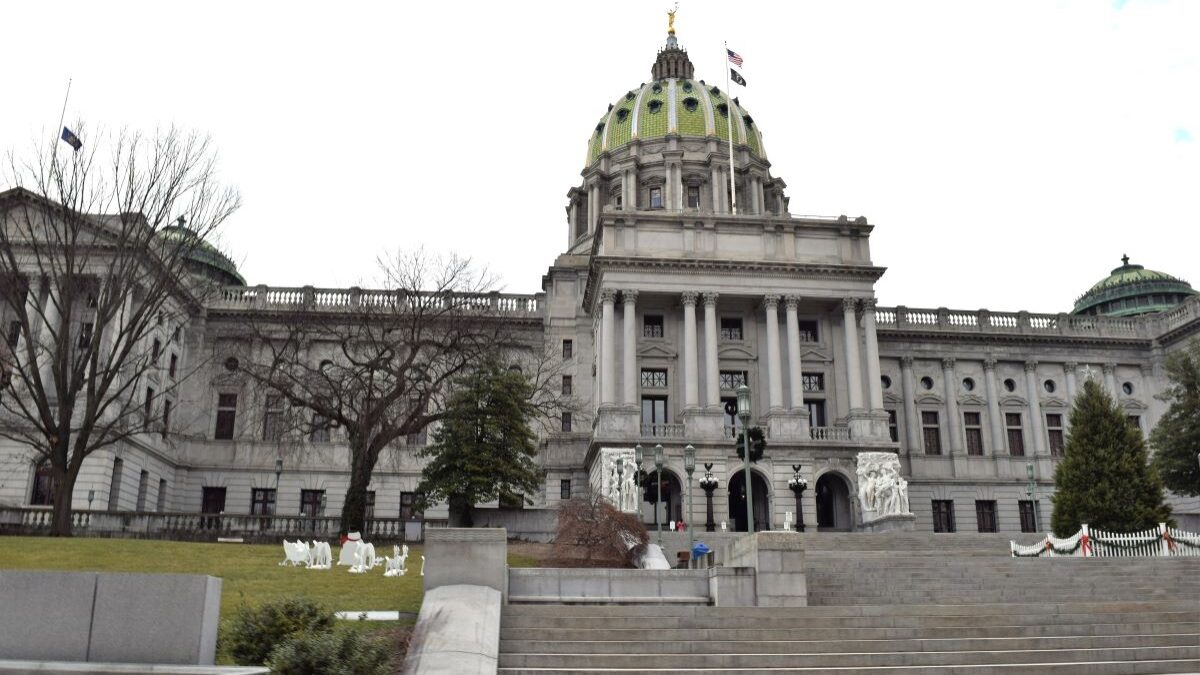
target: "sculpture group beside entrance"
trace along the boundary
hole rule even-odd
[[[885,452],[864,452],[857,455],[858,494],[862,508],[864,524],[891,516],[910,516],[907,483],[900,474],[900,463],[897,454]]]
[[[592,487],[598,487],[601,494],[620,511],[626,513],[637,513],[640,499],[636,479],[637,466],[634,462],[634,453],[632,449],[602,448],[599,460],[600,475],[592,478],[600,484]]]

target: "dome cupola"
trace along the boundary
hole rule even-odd
[[[1129,263],[1129,256],[1122,256],[1122,265],[1112,270],[1109,276],[1096,283],[1076,301],[1072,314],[1079,315],[1098,315],[1120,317],[1153,313],[1171,309],[1197,293],[1186,281],[1161,272],[1146,269],[1141,265]]]

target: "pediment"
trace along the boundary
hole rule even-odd
[[[1053,396],[1042,399],[1041,403],[1042,407],[1055,408],[1066,408],[1070,406],[1064,398]]]
[[[940,405],[944,399],[939,395],[931,393],[925,393],[917,396],[915,401],[919,404],[936,404]]]
[[[1146,405],[1140,401],[1130,398],[1122,398],[1120,401],[1120,407],[1127,410],[1136,410],[1143,411],[1149,409]]]
[[[719,358],[744,359],[751,360],[755,360],[757,357],[756,353],[745,347],[737,345],[727,345],[719,348],[718,354]]]
[[[825,363],[832,363],[832,357],[827,354],[815,349],[801,349],[801,361],[815,361]]]
[[[883,397],[885,404],[902,404],[904,399],[890,392],[884,392]]]
[[[1023,406],[1027,405],[1025,399],[1015,395],[1011,395],[1002,396],[999,401],[1000,405]]]
[[[638,352],[639,357],[677,358],[678,352],[667,344],[662,343],[660,344],[650,344],[645,346],[639,347]]]
[[[985,406],[986,404],[986,400],[975,394],[966,394],[959,397],[959,404]]]

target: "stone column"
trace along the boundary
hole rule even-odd
[[[763,305],[766,312],[768,386],[769,396],[769,410],[779,410],[783,409],[781,371],[782,363],[779,337],[778,314],[778,307],[780,296],[771,294],[764,296]]]
[[[1063,366],[1065,377],[1065,383],[1068,400],[1068,404],[1072,406],[1076,396],[1077,390],[1077,374],[1078,364],[1075,362],[1065,362]]]
[[[682,294],[682,301],[684,312],[683,326],[684,346],[684,358],[685,408],[695,408],[698,404],[698,363],[695,307],[698,294],[694,291],[687,291]]]
[[[636,334],[636,303],[639,292],[633,288],[622,291],[623,303],[623,378],[623,396],[622,403],[628,406],[637,406],[638,376],[636,368],[636,351],[637,347]]]
[[[863,327],[865,338],[866,363],[867,379],[870,406],[872,410],[878,411],[883,409],[883,399],[875,316],[876,298],[864,299]]]
[[[1001,454],[1005,448],[1005,427],[999,403],[999,396],[995,368],[996,363],[995,359],[989,358],[983,361],[989,420],[989,427],[991,432],[992,450],[993,454]]]
[[[1115,374],[1116,363],[1105,363],[1102,367],[1105,385],[1110,395],[1116,400],[1119,394]]]
[[[568,247],[574,244],[578,233],[579,213],[580,212],[578,199],[574,199],[571,204],[569,210],[569,224]]]
[[[704,404],[710,407],[718,407],[720,402],[719,389],[719,365],[717,319],[717,311],[718,293],[704,293],[703,297],[704,307],[705,366],[706,394]]]
[[[614,403],[614,383],[616,371],[614,360],[614,311],[616,292],[613,288],[600,290],[602,306],[601,327],[600,361],[598,371],[600,375],[601,387],[601,405]]]
[[[862,381],[860,366],[858,332],[856,314],[856,307],[858,302],[857,298],[843,298],[844,324],[845,353],[848,387],[849,403],[851,411],[863,408],[861,387]]]
[[[668,163],[664,165],[663,205],[663,208],[668,211],[674,210],[676,186],[674,179],[674,168],[672,164]]]
[[[789,383],[790,403],[792,411],[804,411],[802,367],[797,310],[800,299],[797,295],[789,295],[784,297],[786,314],[786,322],[789,368]]]
[[[1039,384],[1037,380],[1037,361],[1031,360],[1025,362],[1024,366],[1030,419],[1030,428],[1032,439],[1032,455],[1039,455],[1046,454],[1046,444],[1045,434],[1043,430],[1044,424],[1040,407]]]
[[[753,214],[762,214],[760,196],[758,187],[760,183],[758,177],[754,176],[749,176],[750,205]]]
[[[957,379],[955,371],[955,358],[943,358],[942,363],[944,387],[947,414],[950,454],[963,454],[963,435],[961,429],[962,425],[957,403]]]
[[[719,189],[722,184],[720,178],[720,171],[715,165],[711,169],[710,191],[712,213],[721,213],[721,190]]]
[[[598,187],[596,184],[588,185],[588,211],[587,215],[588,225],[588,234],[595,234],[596,226],[598,219],[599,204],[598,191]]]
[[[904,356],[900,358],[901,370],[901,380],[905,422],[905,428],[908,450],[921,450],[920,433],[920,421],[915,402],[915,385],[912,367],[913,359],[909,356]]]
[[[764,214],[767,212],[765,202],[765,196],[763,183],[761,178],[756,180],[755,187],[755,193],[760,214]]]
[[[57,390],[54,376],[55,346],[60,340],[66,346],[72,344],[69,337],[70,326],[63,327],[62,314],[59,306],[60,300],[52,281],[47,281],[45,299],[42,305],[42,315],[39,329],[34,333],[36,344],[35,354],[40,379],[48,397],[57,398]],[[27,316],[32,325],[37,326],[39,317],[36,311],[29,313],[27,300]],[[31,294],[37,291],[31,287]],[[65,332],[66,336],[61,335]]]

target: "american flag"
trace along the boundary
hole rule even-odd
[[[728,49],[726,49],[729,61],[740,67],[744,66],[743,65],[743,59],[740,55],[733,51]]]

